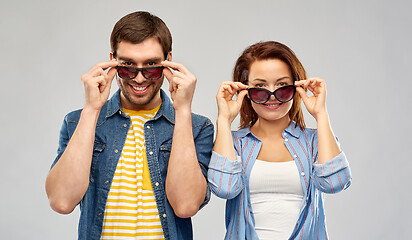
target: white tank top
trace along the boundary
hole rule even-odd
[[[299,216],[300,209],[304,198],[304,194],[300,180],[298,169],[294,161],[282,162],[271,162],[256,160],[253,166],[250,177],[249,184],[251,205],[255,221],[255,229],[260,240],[277,240],[288,239],[292,233]]]

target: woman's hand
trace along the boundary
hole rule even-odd
[[[227,121],[230,123],[235,119],[239,112],[244,98],[247,93],[248,86],[243,84],[239,82],[231,82],[227,81],[222,83],[220,87],[216,96],[216,99],[218,107],[218,119]],[[235,95],[237,91],[240,91],[235,101],[231,98]]]
[[[317,120],[320,115],[327,114],[326,105],[326,87],[325,82],[323,79],[315,77],[316,78],[308,78],[307,80],[295,81],[296,88],[297,93],[298,92],[302,99],[306,108],[311,115]],[[308,89],[309,91],[313,93],[313,96],[309,97],[306,92],[303,88]],[[304,88],[299,87],[301,86]]]

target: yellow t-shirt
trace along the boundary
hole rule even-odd
[[[144,111],[135,111],[123,109],[124,113],[131,118],[131,125],[129,129],[124,147],[117,165],[108,197],[105,212],[101,239],[164,239],[163,232],[152,186],[147,162],[144,135],[144,125],[146,121],[154,117],[160,106],[152,110]]]

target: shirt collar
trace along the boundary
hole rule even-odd
[[[290,135],[296,138],[300,138],[299,137],[302,132],[301,130],[293,120],[289,125],[284,131],[288,133]],[[238,137],[240,138],[244,138],[248,136],[249,134],[256,138],[257,140],[257,137],[253,135],[254,134],[250,131],[250,127],[245,127],[247,128],[240,129],[237,133]]]
[[[175,111],[171,101],[164,91],[162,90],[164,89],[160,89],[161,93],[162,103],[159,110],[156,115],[155,114],[154,120],[156,120],[162,116],[166,118],[171,124],[175,124]]]
[[[117,90],[115,94],[110,98],[107,104],[106,118],[108,118],[112,116],[116,113],[119,112],[121,115],[122,113],[122,109],[120,101],[120,90],[121,89]]]
[[[291,135],[296,138],[299,138],[301,133],[302,133],[301,129],[299,127],[296,123],[297,122],[292,121],[290,125],[284,130]]]
[[[164,116],[170,123],[174,124],[175,123],[174,119],[175,119],[174,115],[175,115],[173,106],[169,98],[166,94],[161,88],[160,90],[162,102],[162,103],[157,113],[154,118],[154,121],[162,116]],[[110,99],[107,104],[106,118],[112,117],[115,113],[119,112],[123,116],[125,116],[122,110],[122,108],[120,100],[120,88]]]

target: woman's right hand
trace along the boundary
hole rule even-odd
[[[218,107],[218,120],[222,120],[227,121],[230,123],[235,119],[239,112],[244,98],[247,93],[248,86],[239,82],[234,82],[224,81],[221,85],[216,96],[217,103]],[[233,96],[238,92],[236,91],[240,91],[237,97],[234,101]]]

